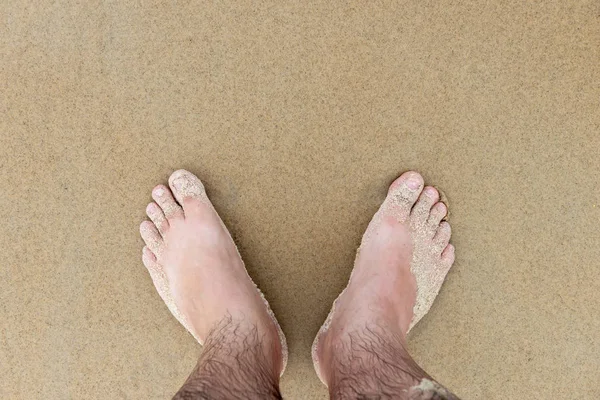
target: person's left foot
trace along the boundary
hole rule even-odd
[[[156,186],[151,193],[154,201],[147,206],[146,212],[151,221],[141,222],[140,233],[146,245],[143,249],[142,259],[150,274],[159,294],[175,317],[202,343],[213,329],[225,318],[231,318],[252,329],[256,328],[267,353],[273,358],[274,369],[281,373],[285,367],[287,355],[285,338],[267,303],[247,273],[233,240],[208,198],[201,182],[196,176],[186,170],[178,170],[169,177],[169,188],[163,185]]]

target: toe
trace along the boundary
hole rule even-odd
[[[434,187],[428,186],[423,189],[420,195],[412,210],[411,215],[411,221],[414,220],[415,222],[422,223],[426,222],[428,220],[432,206],[439,200],[439,193]]]
[[[176,219],[180,219],[184,217],[183,211],[180,205],[176,202],[171,193],[170,189],[163,185],[159,185],[153,189],[152,194],[153,198],[162,210],[165,216],[169,220]]]
[[[156,227],[152,222],[148,221],[143,221],[140,226],[140,233],[146,245],[155,255],[159,255],[162,251],[163,243],[162,237]]]
[[[169,305],[170,300],[169,295],[168,281],[164,272],[155,255],[148,247],[144,247],[142,251],[142,260],[144,265],[147,269],[154,284],[160,296],[167,304],[171,308]]]
[[[446,217],[447,213],[447,208],[445,204],[441,202],[436,202],[438,203],[434,204],[430,211],[429,217],[427,221],[428,225],[432,227],[437,228],[441,221]]]
[[[444,250],[442,251],[441,258],[445,266],[449,269],[452,265],[455,259],[455,248],[452,244],[448,244]]]
[[[169,227],[169,224],[162,210],[156,203],[153,202],[148,204],[146,208],[146,213],[147,215],[157,228],[161,235],[164,236]]]
[[[156,255],[155,257],[154,253],[146,246],[145,245],[142,251],[142,260],[145,267],[149,269],[154,268],[157,262]]]
[[[191,204],[197,204],[197,201],[205,199],[205,191],[204,186],[198,177],[190,172],[185,170],[177,170],[169,177],[169,185],[177,201],[186,209]]]
[[[421,175],[414,171],[410,171],[404,173],[392,183],[389,189],[387,198],[385,202],[387,207],[394,211],[401,221],[405,220],[410,214],[412,208],[419,196],[423,188],[424,181]]]
[[[451,235],[451,228],[449,223],[445,221],[441,222],[433,239],[434,245],[438,248],[440,253],[445,249],[449,242]]]

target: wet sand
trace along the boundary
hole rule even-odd
[[[598,399],[600,308],[600,112],[600,13],[594,1],[499,4],[406,2],[346,5],[341,2],[235,4],[153,2],[136,5],[117,2],[54,3],[28,1],[6,6],[0,24],[0,110],[0,204],[5,222],[0,225],[0,377],[0,398],[15,399],[169,399],[193,369],[200,347],[161,302],[141,261],[142,242],[137,231],[153,186],[181,167],[200,175],[214,204],[236,240],[249,271],[272,305],[290,344],[290,360],[281,384],[284,395],[291,399],[325,399],[327,394],[311,367],[310,345],[337,294],[346,284],[361,235],[396,175],[413,168],[448,196],[457,260],[431,312],[410,332],[410,350],[426,370],[465,399],[543,398]]]

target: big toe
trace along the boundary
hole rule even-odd
[[[176,199],[183,207],[185,212],[189,212],[188,208],[193,207],[199,203],[197,202],[207,200],[204,186],[197,176],[186,170],[181,169],[172,173],[169,179],[169,185]]]
[[[409,171],[404,173],[391,184],[385,202],[386,208],[393,213],[401,221],[405,221],[409,216],[412,208],[416,202],[423,189],[424,183],[423,177],[417,172],[413,171]]]

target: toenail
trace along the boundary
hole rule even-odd
[[[178,178],[173,181],[173,183],[174,187],[179,190],[182,190],[184,185],[184,179],[182,178]]]
[[[420,181],[416,176],[413,176],[409,178],[406,183],[407,187],[412,190],[417,190],[420,186],[421,182]]]
[[[162,188],[158,188],[155,190],[155,194],[158,196],[163,196],[165,194],[165,190]]]
[[[430,197],[435,197],[436,191],[434,188],[430,187],[429,186],[426,190],[426,194]]]

